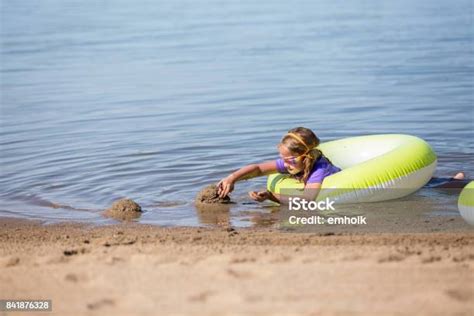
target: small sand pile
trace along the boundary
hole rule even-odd
[[[224,198],[220,198],[218,194],[217,193],[217,185],[213,184],[206,187],[200,191],[197,195],[195,201],[197,205],[198,203],[205,204],[227,204],[231,203],[231,201],[229,196],[225,196]]]
[[[129,220],[137,218],[141,216],[142,210],[139,204],[130,199],[121,199],[114,202],[111,207],[104,212],[104,216],[110,217],[121,220]]]

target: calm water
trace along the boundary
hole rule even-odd
[[[200,188],[216,181],[243,165],[277,157],[276,144],[287,130],[298,125],[313,128],[323,141],[358,135],[382,133],[405,133],[420,136],[431,144],[439,156],[438,176],[446,176],[462,169],[473,178],[474,28],[473,1],[295,1],[141,1],[24,1],[2,0],[1,31],[0,216],[38,218],[50,221],[69,219],[107,223],[99,213],[117,198],[130,197],[140,203],[146,211],[139,221],[167,225],[198,225],[217,221],[196,212],[192,200]],[[232,209],[230,219],[236,225],[251,225],[248,214],[268,212],[269,208],[251,203],[246,197],[247,190],[264,188],[265,178],[238,183],[234,196],[239,203]]]

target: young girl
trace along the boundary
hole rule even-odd
[[[321,141],[310,129],[302,127],[297,127],[289,131],[282,139],[278,146],[278,150],[280,155],[280,159],[261,163],[248,165],[232,173],[217,183],[217,192],[221,198],[225,197],[229,193],[233,191],[234,185],[237,181],[244,180],[277,172],[288,174],[304,183],[304,187],[303,198],[309,201],[314,200],[318,195],[325,177],[340,171],[341,169],[333,165],[317,147]],[[469,182],[464,177],[464,173],[460,172],[451,178],[432,178],[426,186],[433,188],[462,188]],[[267,200],[271,200],[278,203],[287,203],[288,196],[273,194],[268,191],[263,191],[257,192],[253,191],[248,193],[251,198],[259,202]]]
[[[332,164],[317,147],[320,143],[319,138],[309,129],[302,127],[297,127],[289,131],[282,139],[278,146],[280,159],[261,163],[248,165],[232,173],[217,184],[219,197],[224,197],[234,189],[234,184],[238,181],[252,178],[278,172],[288,174],[304,183],[304,188],[303,197],[308,200],[314,200],[317,196],[321,187],[324,178],[341,170]],[[267,200],[271,200],[280,203],[285,202],[285,197],[267,191],[249,192],[249,196],[253,199],[260,202]]]

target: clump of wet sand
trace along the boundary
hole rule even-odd
[[[195,199],[195,205],[200,214],[210,213],[214,214],[218,213],[227,214],[230,209],[230,204],[233,203],[228,195],[221,199],[217,193],[217,186],[214,184],[207,186],[200,191],[197,195]]]
[[[217,186],[214,184],[207,186],[198,193],[195,200],[196,203],[209,204],[227,204],[231,203],[231,200],[229,196],[225,196],[224,198],[219,197],[219,196],[217,192]]]
[[[137,218],[141,216],[142,210],[140,205],[134,201],[130,199],[122,199],[115,201],[109,209],[105,210],[104,214],[105,216],[120,220],[129,220]]]

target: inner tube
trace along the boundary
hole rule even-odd
[[[472,181],[464,187],[460,194],[458,201],[458,208],[460,212],[462,217],[471,225],[474,225],[474,181]]]
[[[322,184],[322,188],[316,200],[321,200],[327,197],[331,198],[336,202],[350,203],[383,201],[400,198],[415,192],[430,180],[436,168],[437,162],[437,157],[430,145],[423,140],[415,136],[400,134],[379,134],[346,138],[329,142],[321,143],[318,147],[331,162],[343,170],[325,178]],[[294,194],[303,190],[304,184],[286,174],[275,173],[268,176],[267,183],[267,188],[270,192],[278,194],[283,190],[288,190]],[[288,191],[282,192],[286,195]]]

